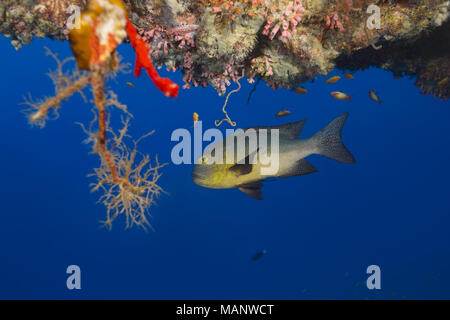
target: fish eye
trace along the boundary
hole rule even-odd
[[[202,163],[204,164],[208,161],[208,157],[207,157],[203,155],[201,159]]]

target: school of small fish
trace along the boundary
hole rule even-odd
[[[351,101],[352,96],[340,91],[333,91],[329,93],[332,97],[338,100],[346,100]],[[381,105],[381,101],[377,94],[374,90],[369,89],[369,98]],[[293,92],[299,95],[303,95],[308,93],[307,89],[301,86],[299,86],[292,89]],[[275,118],[284,117],[290,115],[291,111],[287,109],[282,109],[275,114]],[[336,83],[343,78],[337,75],[329,78],[324,81],[327,83]],[[355,79],[354,75],[350,73],[343,73],[343,75],[346,79],[351,80]],[[443,86],[448,82],[449,78],[447,77],[439,81],[438,86]],[[193,117],[194,127],[198,120],[198,114],[194,112]],[[127,85],[134,87],[133,83],[127,82]]]

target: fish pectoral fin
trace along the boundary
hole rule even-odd
[[[247,164],[247,163],[245,164],[236,164],[229,168],[229,170],[238,176],[240,176],[248,174],[252,171],[253,165],[251,164]]]
[[[279,177],[288,177],[304,175],[310,174],[318,171],[314,166],[307,161],[303,159],[300,160],[294,163],[294,165],[289,168],[290,169],[284,171]]]
[[[253,182],[251,183],[245,184],[238,186],[238,189],[249,196],[253,198],[258,200],[262,200],[263,199],[262,196],[261,187],[264,185],[260,182]]]
[[[259,148],[258,147],[255,151],[249,154],[243,159],[243,163],[242,164],[238,163],[234,164],[233,166],[229,168],[230,171],[234,173],[238,176],[240,176],[248,174],[252,171],[253,167],[252,163],[254,158],[259,150]]]

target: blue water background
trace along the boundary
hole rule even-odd
[[[104,206],[96,204],[99,194],[90,192],[88,175],[99,163],[89,146],[81,142],[87,137],[75,122],[90,123],[92,106],[76,96],[65,102],[56,121],[49,121],[44,129],[29,126],[19,104],[29,92],[36,98],[53,95],[53,84],[44,74],[55,66],[52,58],[45,55],[44,45],[63,58],[71,55],[69,44],[50,40],[37,40],[16,53],[5,37],[0,40],[1,71],[0,167],[0,298],[105,299],[409,299],[450,298],[450,104],[419,94],[413,79],[403,78],[395,81],[390,72],[373,69],[357,72],[354,80],[343,79],[335,84],[324,84],[324,76],[304,85],[310,92],[301,96],[287,90],[271,90],[261,82],[250,103],[246,104],[252,86],[242,79],[243,89],[230,98],[228,112],[240,127],[278,124],[307,118],[302,137],[309,137],[335,117],[345,112],[351,113],[342,133],[345,143],[356,158],[356,165],[346,165],[315,155],[308,159],[319,169],[318,173],[266,183],[263,189],[264,201],[256,201],[235,190],[213,190],[196,186],[191,179],[191,165],[171,165],[170,152],[175,143],[169,141],[173,129],[192,127],[192,113],[197,111],[205,127],[213,127],[215,119],[222,119],[221,108],[224,100],[211,87],[182,90],[178,99],[165,98],[145,75],[138,79],[131,74],[122,74],[108,84],[134,115],[130,132],[135,138],[156,128],[155,134],[140,144],[140,150],[169,163],[159,183],[170,194],[162,196],[151,210],[154,233],[135,228],[125,230],[124,219],[117,219],[111,232],[100,226],[105,214]],[[66,267],[71,264],[80,265],[82,272],[82,289],[70,291],[66,287]],[[382,290],[369,291],[366,286],[366,267],[373,264],[380,265]],[[334,100],[328,92],[338,90],[354,95],[351,102]],[[133,63],[134,54],[129,46],[123,45],[119,50],[125,61]],[[368,99],[368,88],[377,91],[383,103],[379,105]],[[282,108],[292,110],[292,116],[276,119],[273,115]],[[182,85],[181,73],[160,71]],[[263,249],[268,253],[255,263],[250,256]],[[129,80],[136,88],[125,85]]]

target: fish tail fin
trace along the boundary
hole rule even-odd
[[[348,95],[347,98],[348,101],[351,101],[351,98],[354,96],[352,95]]]
[[[317,150],[317,154],[321,155],[340,162],[351,164],[356,162],[353,156],[348,150],[343,143],[341,133],[344,125],[348,116],[348,113],[344,113],[333,120],[324,128],[317,133],[312,137],[313,142]]]

